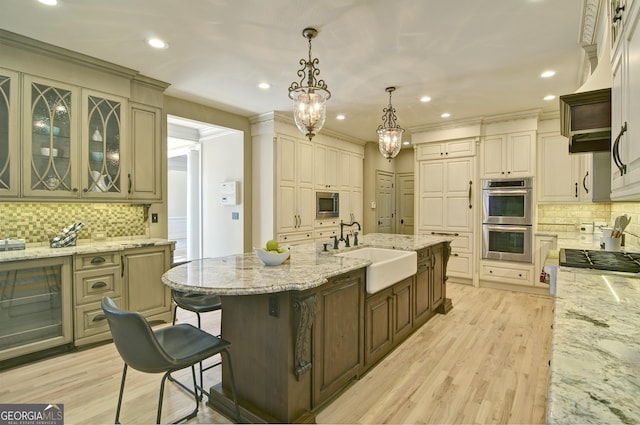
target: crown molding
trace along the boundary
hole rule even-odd
[[[581,45],[585,46],[597,44],[597,30],[600,17],[599,11],[600,11],[602,4],[602,0],[583,0],[582,14],[580,32],[579,41]]]
[[[93,57],[18,34],[6,30],[0,29],[0,47],[8,46],[66,62],[75,64],[135,81],[139,84],[150,86],[154,88],[166,89],[170,84],[153,78],[142,75],[138,71]]]

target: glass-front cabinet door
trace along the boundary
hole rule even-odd
[[[125,157],[123,153],[124,141],[125,136],[122,130],[127,127],[124,122],[126,115],[126,99],[119,98],[85,90],[82,97],[83,105],[82,152],[82,169],[81,173],[83,197],[114,198],[126,198],[126,176],[121,159]]]
[[[78,104],[78,88],[61,83],[37,78],[25,75],[24,80],[23,119],[24,131],[23,194],[27,196],[54,198],[62,197],[69,198],[78,196],[77,158]]]
[[[18,196],[19,186],[18,171],[19,173],[19,147],[18,142],[19,130],[18,126],[19,122],[19,103],[18,74],[8,70],[0,69],[0,197],[14,197]]]

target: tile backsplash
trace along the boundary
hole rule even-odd
[[[72,223],[82,222],[84,226],[78,235],[78,239],[90,239],[100,232],[108,238],[132,236],[144,236],[147,232],[147,227],[144,220],[144,206],[132,204],[72,203],[0,203],[0,239],[25,239],[27,243],[47,242],[50,231],[57,232]]]
[[[537,207],[537,231],[578,232],[581,223],[605,222],[609,225],[613,224],[617,216],[627,213],[631,216],[631,221],[625,232],[627,237],[636,245],[640,245],[640,202],[615,202],[603,204],[583,204],[579,205],[569,204],[539,204]]]
[[[538,204],[537,211],[537,231],[544,231],[571,232],[578,231],[581,223],[605,222],[609,223],[611,220],[611,204]]]

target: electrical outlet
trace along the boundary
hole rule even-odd
[[[158,213],[152,213],[151,216],[151,222],[154,223],[158,223]]]

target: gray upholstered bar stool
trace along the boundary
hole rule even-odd
[[[222,309],[222,303],[219,295],[185,293],[172,289],[172,298],[175,305],[173,317],[173,323],[175,326],[177,311],[178,307],[188,311],[194,312],[197,316],[198,328],[201,328],[201,313],[217,311]],[[200,378],[200,386],[204,388],[203,376],[203,372],[217,366],[222,364],[221,360],[203,368],[202,363],[199,364]],[[191,392],[191,389],[187,387],[169,375],[169,379],[177,384],[187,391]],[[203,394],[195,395],[202,400]]]
[[[228,351],[231,343],[188,324],[180,324],[152,330],[145,318],[138,312],[120,310],[111,298],[103,297],[101,305],[107,319],[115,345],[124,363],[115,419],[115,423],[118,424],[123,396],[127,370],[129,366],[139,371],[147,373],[164,373],[161,382],[156,421],[160,424],[165,380],[170,377],[170,373],[189,367],[191,368],[194,390],[189,392],[194,395],[196,405],[193,411],[176,422],[180,422],[196,417],[199,407],[198,389],[202,394],[206,390],[197,384],[194,365],[217,354],[225,355],[228,368],[230,381],[235,407],[233,414],[238,422],[240,415],[230,355]]]

